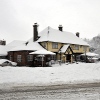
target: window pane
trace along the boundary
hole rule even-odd
[[[56,55],[51,55],[51,60],[56,60]]]
[[[79,45],[75,45],[75,49],[74,47],[75,50],[79,50]]]
[[[58,47],[58,43],[52,43],[52,47],[53,49],[57,49]]]
[[[17,55],[17,62],[21,62],[22,58],[22,56],[21,55]]]
[[[12,56],[10,54],[10,61],[12,61]]]
[[[33,55],[27,55],[27,61],[33,61]]]
[[[44,57],[37,57],[37,61],[44,61]]]

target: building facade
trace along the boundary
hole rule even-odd
[[[63,62],[71,62],[71,63],[76,60],[76,56],[81,54],[84,53],[89,52],[89,45],[79,37],[79,32],[75,33],[77,34],[75,35],[72,33],[63,31],[63,28],[61,24],[58,28],[58,30],[54,29],[50,27],[48,27],[39,33],[38,32],[38,25],[36,22],[33,26],[33,37],[29,40],[28,40],[27,44],[23,44],[24,46],[25,47],[21,46],[21,48],[14,49],[10,51],[9,50],[8,56],[9,60],[17,62],[19,66],[35,66],[34,62],[36,55],[29,55],[29,53],[37,50],[44,49],[45,49],[52,52],[56,53],[56,55],[51,56],[51,60],[59,60]],[[29,46],[30,42],[32,44],[32,43],[36,45],[32,45]]]

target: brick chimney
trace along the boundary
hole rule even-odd
[[[78,38],[80,33],[78,32],[77,32],[76,35]]]
[[[60,31],[63,31],[63,26],[61,25],[59,25],[58,28]]]
[[[38,40],[38,24],[36,23],[34,23],[33,28],[33,42]]]

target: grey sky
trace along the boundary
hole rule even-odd
[[[0,39],[3,39],[7,40],[7,44],[8,43],[14,40],[22,40],[26,41],[27,40],[33,36],[33,28],[32,26],[36,21],[39,25],[39,31],[41,31],[48,26],[50,26],[55,29],[58,29],[58,25],[60,24],[63,25],[64,28],[63,29],[64,31],[68,31],[73,33],[80,32],[80,37],[83,38],[91,38],[94,36],[98,35],[100,32],[100,0],[0,0]]]

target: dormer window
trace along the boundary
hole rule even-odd
[[[58,49],[58,43],[52,43],[52,48],[54,49]]]

